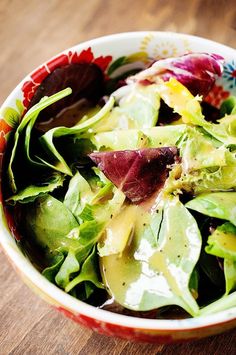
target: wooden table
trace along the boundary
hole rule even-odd
[[[95,37],[112,33],[139,30],[158,30],[182,32],[199,35],[218,41],[236,48],[236,6],[234,1],[200,0],[193,1],[185,0],[178,1],[154,0],[125,0],[121,1],[91,0],[43,0],[0,0],[0,103],[22,78],[35,67],[60,51],[77,43]],[[236,330],[217,336],[192,343],[166,346],[162,345],[136,344],[128,341],[105,337],[83,328],[62,316],[51,308],[32,293],[22,282],[15,273],[0,248],[0,355],[12,354],[79,354],[83,355],[98,354],[188,354],[236,354]]]

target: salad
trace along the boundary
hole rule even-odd
[[[223,58],[217,54],[194,53],[175,58],[169,58],[153,62],[149,67],[111,79],[106,78],[96,64],[71,64],[55,70],[41,84],[32,99],[29,107],[11,135],[5,159],[4,194],[6,208],[12,210],[21,238],[19,243],[24,251],[46,278],[69,294],[94,306],[129,315],[156,318],[196,316],[210,314],[236,305],[236,97],[230,97],[217,109],[206,103],[205,99],[223,70]]]

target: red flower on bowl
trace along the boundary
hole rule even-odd
[[[219,108],[223,101],[227,99],[230,95],[230,93],[229,91],[225,91],[223,87],[221,85],[217,85],[215,84],[209,93],[204,99],[204,100],[213,106]]]

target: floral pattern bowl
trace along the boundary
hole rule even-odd
[[[236,95],[236,50],[209,40],[188,35],[163,32],[135,32],[118,34],[100,38],[80,44],[66,51],[51,59],[27,76],[12,92],[1,107],[0,114],[0,159],[1,169],[8,140],[31,101],[37,88],[44,79],[55,69],[71,63],[93,63],[100,67],[106,76],[111,78],[124,67],[131,70],[135,67],[142,68],[154,59],[181,55],[187,52],[209,52],[221,54],[225,59],[223,76],[216,83],[206,100],[218,108],[222,101],[232,94]],[[142,319],[113,313],[93,307],[74,298],[52,284],[38,272],[19,247],[17,242],[19,238],[13,217],[4,206],[1,191],[0,196],[1,219],[0,224],[1,231],[0,242],[11,263],[27,285],[50,304],[71,319],[94,330],[104,334],[137,341],[156,342],[166,343],[196,339],[225,331],[236,326],[236,305],[229,309],[210,316],[201,316],[196,318],[169,320]]]

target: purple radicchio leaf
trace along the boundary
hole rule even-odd
[[[54,117],[67,107],[72,105],[82,99],[86,99],[90,101],[94,104],[104,95],[104,76],[101,69],[96,65],[92,63],[72,63],[55,69],[54,71],[45,78],[38,88],[31,101],[29,108],[35,105],[43,96],[50,96],[63,89],[69,87],[72,89],[72,94],[61,100],[53,104],[49,107],[43,110],[43,113],[39,117],[39,121],[46,121]]]
[[[165,147],[161,148],[149,148],[137,150],[130,150],[92,153],[88,156],[95,162],[98,167],[105,175],[109,179],[119,188],[123,191],[126,196],[134,203],[138,204],[150,197],[154,192],[158,192],[163,186],[168,176],[171,165],[175,163],[178,155],[177,147]]]
[[[191,54],[186,54],[180,57],[164,59],[156,61],[151,67],[127,79],[127,83],[138,82],[146,85],[150,83],[158,83],[159,79],[166,81],[173,77],[187,87],[193,95],[201,95],[206,96],[214,85],[216,79],[222,75],[224,58],[217,54],[197,53],[193,53]]]

